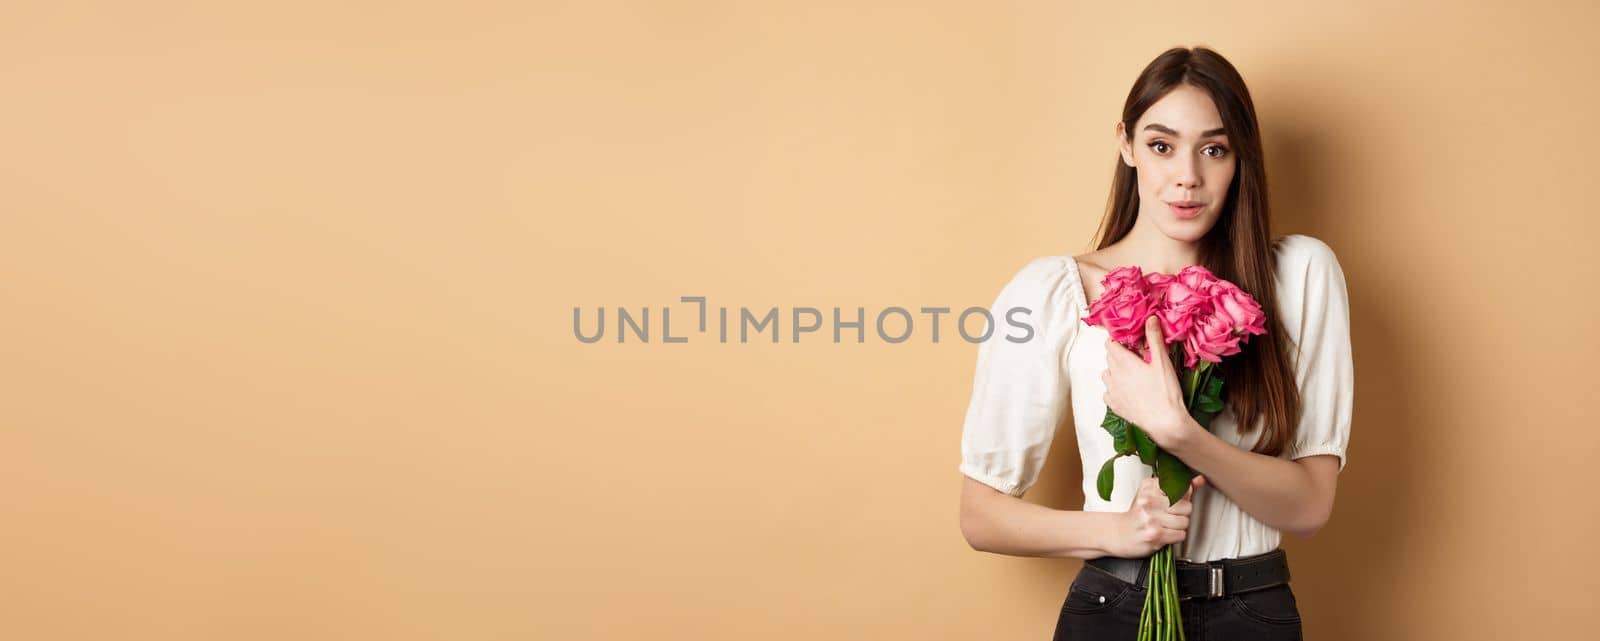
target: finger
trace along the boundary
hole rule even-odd
[[[1163,529],[1160,534],[1164,544],[1174,544],[1182,542],[1186,539],[1186,530],[1167,529]]]
[[[1170,507],[1168,501],[1164,495],[1158,489],[1145,495],[1147,508],[1153,512],[1165,512]]]
[[[1108,353],[1108,357],[1114,356],[1119,357],[1138,357],[1139,341],[1135,340],[1133,345],[1127,344],[1108,338],[1106,344],[1106,350]]]
[[[1173,514],[1159,514],[1155,516],[1155,521],[1160,527],[1177,530],[1184,530],[1188,528],[1190,520],[1190,516]]]
[[[1156,338],[1153,344],[1160,345],[1160,361],[1165,369],[1171,371],[1175,371],[1175,366],[1171,349],[1165,338],[1164,329],[1158,318],[1154,329]]]
[[[1184,496],[1185,500],[1190,499],[1195,492],[1206,484],[1205,477],[1196,475],[1191,480]]]
[[[1182,500],[1168,508],[1167,513],[1187,516],[1193,513],[1193,503],[1186,500]]]
[[[1126,347],[1112,338],[1107,338],[1105,342],[1105,349],[1109,357],[1117,354],[1121,351],[1126,350]]]
[[[1152,315],[1147,318],[1145,323],[1146,337],[1146,343],[1148,347],[1148,354],[1153,355],[1160,353],[1164,358],[1165,352],[1165,343],[1161,326],[1157,316]],[[1145,359],[1148,363],[1153,361],[1153,357]]]
[[[1118,360],[1123,357],[1126,351],[1126,347],[1116,341],[1108,339],[1105,348],[1108,367],[1113,367]]]

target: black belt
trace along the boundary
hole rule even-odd
[[[1182,560],[1175,561],[1176,574],[1179,599],[1215,598],[1270,588],[1289,582],[1290,576],[1285,552],[1282,548],[1260,555],[1218,560],[1206,563],[1194,563]],[[1086,561],[1085,565],[1106,572],[1122,581],[1146,588],[1150,558],[1126,558],[1107,556]]]

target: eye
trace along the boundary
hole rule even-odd
[[[1218,145],[1214,145],[1206,148],[1203,151],[1206,155],[1212,158],[1220,158],[1226,155],[1228,151],[1225,147]],[[1214,151],[1216,153],[1210,153]]]
[[[1159,154],[1164,154],[1170,149],[1170,145],[1162,141],[1154,141],[1146,145]]]

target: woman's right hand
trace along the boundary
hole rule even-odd
[[[1204,476],[1195,476],[1183,497],[1175,504],[1171,504],[1155,477],[1145,479],[1141,484],[1128,511],[1120,513],[1114,538],[1108,551],[1114,556],[1126,558],[1141,558],[1151,556],[1163,546],[1185,540],[1193,507],[1191,500],[1194,490],[1205,483]]]

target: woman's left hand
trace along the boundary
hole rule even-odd
[[[1106,344],[1108,366],[1102,376],[1106,389],[1105,404],[1119,416],[1141,428],[1159,446],[1170,453],[1174,451],[1176,445],[1186,437],[1192,421],[1188,414],[1175,367],[1170,358],[1159,321],[1153,315],[1146,320],[1146,344],[1154,347],[1148,350],[1154,358],[1143,357],[1108,337]]]

